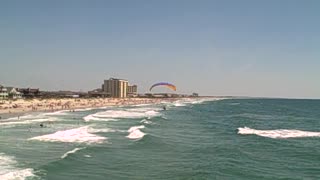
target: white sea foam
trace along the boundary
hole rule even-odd
[[[121,130],[116,130],[109,128],[98,129],[90,127],[88,128],[88,132],[93,133],[100,133],[98,132],[105,133],[114,132],[118,132]]]
[[[84,121],[88,122],[94,120],[99,120],[99,118],[96,118],[92,115],[88,115],[84,117],[83,116]]]
[[[134,108],[128,109],[125,111],[136,112],[150,112],[154,111],[154,112],[162,110],[162,108],[156,107],[146,107],[144,108]]]
[[[143,107],[141,108],[134,108],[122,110],[123,109],[117,110],[109,110],[88,115],[82,118],[87,122],[92,121],[116,121],[117,119],[128,118],[146,118],[150,117],[159,116],[160,114],[161,113],[157,111],[162,109],[159,108]]]
[[[183,107],[188,105],[181,102],[175,102],[173,105],[177,107]]]
[[[205,102],[214,101],[224,100],[226,98],[190,98],[188,99],[179,100],[174,102],[173,101],[173,106],[180,107],[187,106],[189,104],[201,104]]]
[[[229,99],[231,98],[201,98],[195,101],[209,102],[214,101],[219,101]]]
[[[140,121],[140,123],[149,124],[153,124],[153,122],[151,121],[146,120],[148,119],[144,119]]]
[[[17,168],[16,165],[18,164],[14,157],[8,156],[2,153],[0,153],[0,179],[3,180],[23,180],[28,177],[35,176],[33,173],[33,169],[30,168],[24,169]]]
[[[97,114],[93,114],[93,117],[104,118],[134,118],[149,117],[158,116],[160,113],[153,110],[144,112],[131,111],[121,110],[108,110],[108,111],[96,113]]]
[[[148,106],[152,104],[138,104],[136,105],[131,105],[135,107],[139,107]]]
[[[26,115],[22,116],[19,116],[6,119],[7,120],[17,120],[30,119],[39,117],[41,115]]]
[[[106,106],[97,108],[95,109],[105,109],[109,108],[109,106]]]
[[[66,113],[71,111],[69,110],[59,110],[61,111],[57,111],[48,113],[44,113],[43,115],[50,116],[54,116],[65,115],[69,115]]]
[[[29,124],[41,122],[48,122],[46,121],[50,122],[55,121],[57,120],[54,118],[45,118],[41,119],[37,119],[27,120],[22,121],[24,120],[12,121],[0,122],[0,126],[9,126],[16,125]]]
[[[33,169],[29,168],[28,169],[16,170],[12,170],[9,172],[4,174],[0,174],[0,179],[3,180],[24,180],[25,178],[35,176],[33,173]]]
[[[197,101],[192,101],[191,104],[200,104],[206,101],[204,100],[195,100]]]
[[[84,155],[84,157],[89,158],[93,157],[90,155]]]
[[[145,128],[145,126],[141,125],[143,126],[134,126],[132,127],[128,130],[129,134],[130,135],[126,136],[127,138],[132,139],[139,140],[137,139],[142,139],[145,135],[146,134],[142,132],[139,130]]]
[[[61,159],[65,159],[67,157],[71,154],[77,153],[76,152],[81,150],[84,149],[85,149],[85,147],[83,148],[76,148],[72,150],[67,152],[63,155],[62,154]]]
[[[81,109],[74,109],[75,112],[88,111],[93,110],[93,108],[85,108]]]
[[[90,130],[89,127],[90,126],[84,126],[79,128],[61,131],[58,131],[52,134],[45,135],[41,136],[34,137],[29,139],[30,140],[36,140],[48,142],[58,142],[77,143],[103,143],[107,138],[95,135],[88,132]]]
[[[239,103],[230,103],[230,105],[234,106],[239,105],[241,104]]]
[[[136,130],[145,128],[146,127],[142,125],[140,126],[134,126],[129,129],[128,132],[132,132]]]
[[[253,129],[246,127],[242,128],[238,128],[238,134],[246,135],[250,134],[254,134],[260,136],[272,138],[277,139],[295,138],[312,137],[320,137],[320,132],[313,132],[297,130],[278,129],[276,130],[259,130]]]
[[[118,121],[116,119],[106,118],[108,119],[104,118],[95,117],[95,114],[93,114],[83,117],[84,121],[88,122],[91,121]]]
[[[30,124],[33,122],[31,121],[27,120],[29,121],[20,121],[6,122],[2,122],[1,121],[0,126],[16,125],[25,124]]]

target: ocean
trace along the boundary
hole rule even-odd
[[[264,99],[226,99],[222,100],[206,99],[187,99],[171,103],[151,104],[93,109],[79,109],[74,112],[64,111],[49,113],[31,113],[20,117],[20,121],[15,117],[0,120],[0,180],[14,179],[74,180],[104,180],[131,179],[135,180],[150,179],[154,180],[223,179],[320,179],[320,100]],[[163,110],[163,106],[167,106],[167,110]],[[45,125],[41,129],[40,124]]]

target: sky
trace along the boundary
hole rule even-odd
[[[26,87],[35,87],[45,90],[63,90],[86,91],[100,87],[104,79],[115,77],[127,79],[133,84],[137,84],[141,93],[147,92],[149,87],[154,83],[163,81],[175,84],[179,93],[189,93],[196,92],[202,95],[221,95],[298,98],[320,98],[320,1],[316,0],[240,0],[134,0],[117,0],[113,1],[103,0],[57,0],[53,1],[33,0],[26,1],[16,0],[2,0],[0,4],[0,84],[7,86]],[[161,88],[157,91],[168,91]]]

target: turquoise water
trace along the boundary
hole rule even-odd
[[[180,102],[126,107],[114,107],[98,109],[85,109],[74,112],[35,113],[22,117],[19,121],[14,118],[3,120],[0,126],[0,179],[48,179],[52,180],[89,179],[181,179],[320,179],[320,100],[249,99],[229,99],[217,101],[185,100]],[[39,123],[44,123],[45,128],[40,128]],[[165,105],[169,108],[165,111],[161,108]]]

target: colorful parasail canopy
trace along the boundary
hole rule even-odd
[[[176,86],[172,84],[164,82],[159,82],[161,83],[157,83],[151,86],[150,91],[155,87],[160,86],[165,86],[175,91],[176,91]]]

